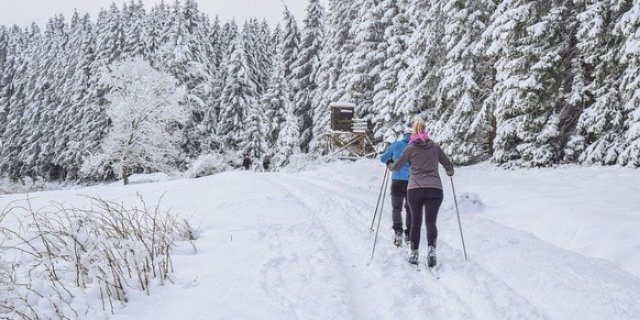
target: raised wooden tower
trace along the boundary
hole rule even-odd
[[[328,141],[328,154],[339,158],[354,159],[376,155],[373,145],[368,135],[368,126],[366,120],[355,118],[355,104],[344,102],[334,102],[329,105],[331,112],[331,123],[329,132],[327,133]]]

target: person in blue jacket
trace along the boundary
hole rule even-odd
[[[409,243],[409,234],[411,227],[411,216],[407,199],[407,189],[410,172],[409,165],[407,162],[401,169],[392,173],[391,195],[393,228],[395,232],[394,244],[401,247],[404,232],[406,242]],[[380,161],[386,164],[394,162],[398,159],[408,145],[412,132],[409,124],[402,137],[390,145],[386,151],[380,156]],[[405,223],[406,229],[403,231],[402,214],[402,209],[403,205],[406,213],[405,218]]]

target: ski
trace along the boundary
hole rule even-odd
[[[437,265],[436,267],[432,267],[428,268],[427,269],[431,275],[432,275],[436,278],[434,279],[440,279],[440,277],[437,271]]]
[[[410,264],[417,272],[421,272],[421,269],[419,265]]]
[[[441,261],[438,261],[436,265],[432,267],[428,267],[427,268],[427,269],[431,275],[433,275],[435,279],[440,279],[440,277],[438,271],[441,265]],[[428,258],[425,258],[425,263],[428,266]]]

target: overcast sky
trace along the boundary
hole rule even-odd
[[[10,25],[17,24],[23,27],[29,25],[34,21],[42,27],[52,15],[62,13],[68,22],[75,7],[83,14],[87,11],[94,20],[101,7],[108,8],[113,1],[121,8],[123,2],[129,3],[129,0],[23,0],[0,0],[0,25]],[[250,17],[265,18],[273,25],[282,20],[283,7],[281,0],[198,0],[198,6],[201,12],[209,14],[211,18],[218,14],[223,22],[235,18],[239,23]],[[308,0],[283,0],[300,23],[303,19]],[[142,0],[147,9],[160,2],[160,0]],[[327,11],[328,0],[321,0],[323,5]],[[165,4],[173,4],[175,0],[165,0]]]

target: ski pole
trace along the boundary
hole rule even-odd
[[[378,221],[376,231],[370,262],[368,263],[371,263],[373,259],[374,254],[378,235],[379,229],[380,231],[380,225],[382,213],[378,217]],[[382,212],[386,196],[386,192],[388,183],[388,176],[386,176],[386,178],[384,182],[384,191],[382,195],[382,201],[380,207],[380,212]]]
[[[457,216],[458,222],[461,238],[464,256],[466,261],[468,261],[464,239],[461,225],[459,212],[455,189],[453,182],[452,176],[450,176],[451,181],[452,189],[455,205]]]
[[[388,167],[387,167],[384,174],[383,179],[382,186],[381,184],[379,195],[377,199],[376,207],[374,213],[370,229],[371,233],[373,231],[373,227],[378,210],[378,207],[380,203],[381,197],[383,192],[383,188],[387,180],[387,176],[389,171]]]

